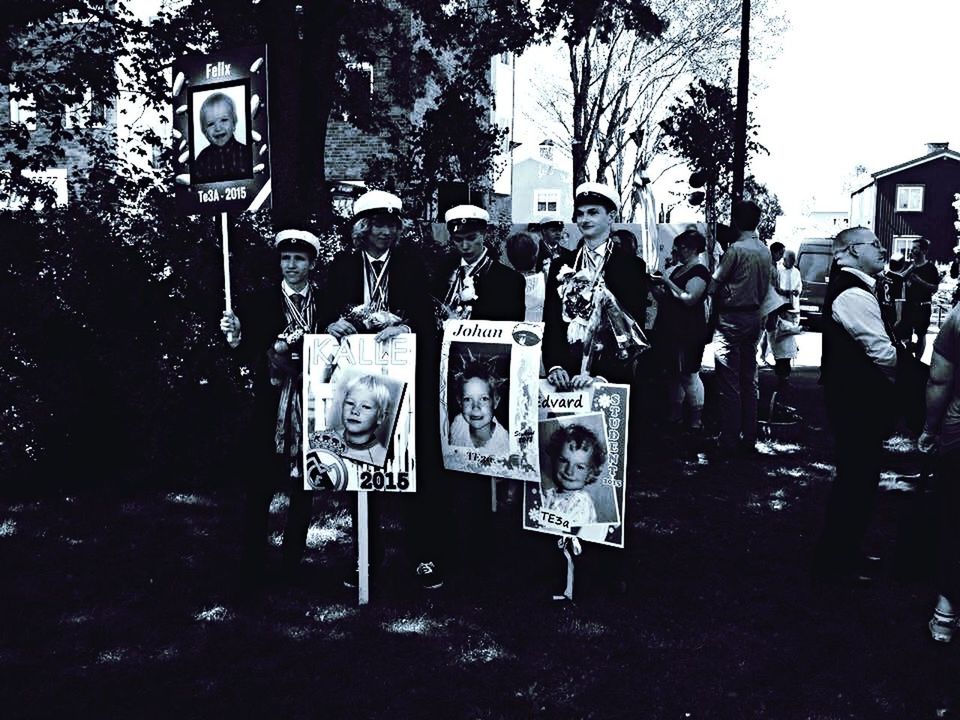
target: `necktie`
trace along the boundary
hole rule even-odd
[[[294,293],[290,298],[294,306],[298,311],[302,311],[305,300],[305,297],[299,293]]]
[[[370,262],[375,275],[375,277],[379,277],[385,265],[385,261],[381,260],[374,260]]]

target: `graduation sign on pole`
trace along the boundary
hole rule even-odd
[[[267,72],[267,54],[265,45],[225,50],[210,54],[182,56],[175,61],[173,69],[173,133],[175,157],[175,194],[177,209],[185,214],[236,213],[270,207],[270,180]]]
[[[559,392],[546,380],[542,380],[540,390],[540,413],[539,434],[541,482],[525,484],[524,509],[524,527],[530,530],[566,536],[620,548],[624,546],[626,462],[629,386],[599,383],[583,390]]]
[[[225,311],[232,312],[229,254],[228,212],[236,213],[270,207],[269,125],[267,107],[267,55],[265,45],[220,51],[211,54],[182,56],[174,62],[171,93],[173,108],[172,132],[175,156],[175,200],[178,211],[185,214],[220,214],[224,279]]]
[[[414,413],[416,349],[414,334],[400,334],[383,343],[377,343],[375,335],[357,334],[338,340],[332,336],[308,334],[304,336],[303,417],[304,488],[310,490],[335,490],[393,492],[414,492],[416,488],[415,432]]]
[[[539,479],[537,443],[538,383],[543,325],[538,323],[468,320],[447,320],[444,324],[439,391],[441,442],[444,466],[450,469],[504,478],[534,481]]]

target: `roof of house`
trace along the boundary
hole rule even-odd
[[[955,151],[948,148],[942,148],[935,151],[914,159],[871,173],[870,180],[860,185],[851,191],[851,196],[855,195],[874,184],[877,179],[941,158],[945,158],[960,161],[960,152]]]
[[[912,160],[872,173],[872,177],[875,179],[888,175],[941,158],[947,158],[960,161],[960,152],[944,148]]]

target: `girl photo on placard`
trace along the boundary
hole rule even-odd
[[[583,540],[622,548],[625,503],[628,386],[597,383],[586,393],[554,393],[545,387],[540,399],[541,419],[539,425],[540,483],[526,483],[524,498],[524,529],[554,534],[575,536]]]
[[[541,503],[541,508],[565,519],[572,528],[597,523],[606,524],[619,522],[617,501],[613,488],[600,480],[609,476],[609,467],[607,461],[607,446],[604,421],[601,413],[547,420],[540,423]]]
[[[393,337],[388,344],[377,344],[374,335],[358,334],[339,340],[330,335],[306,335],[304,339],[304,474],[306,490],[334,489],[412,492],[416,490],[415,427],[413,408],[416,359],[414,334],[403,334]]]

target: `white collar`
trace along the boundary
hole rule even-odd
[[[389,259],[390,249],[387,249],[381,256],[377,257],[372,256],[369,252],[363,251],[363,252],[366,257],[370,262],[379,261],[385,261]]]
[[[303,296],[303,297],[307,297],[308,292],[309,288],[309,283],[305,284],[302,290],[297,291],[292,288],[284,278],[282,281],[282,289],[284,293],[287,297],[291,297],[295,294],[299,294]]]
[[[583,241],[583,247],[585,251],[590,252],[601,255],[605,253],[608,244],[610,240],[609,235],[605,240],[597,246],[595,248],[591,249],[585,238]]]
[[[480,256],[472,263],[468,263],[461,257],[460,263],[460,267],[465,268],[468,273],[478,266],[477,265],[483,261],[487,254],[487,250],[485,248]]]

